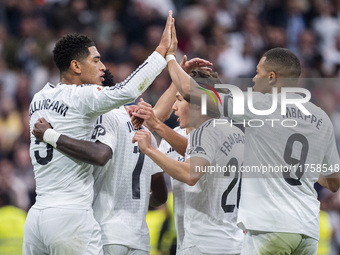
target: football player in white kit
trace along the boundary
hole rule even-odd
[[[246,138],[244,169],[255,169],[274,168],[283,170],[277,172],[261,171],[257,174],[251,173],[243,173],[241,197],[238,220],[238,224],[246,233],[242,251],[243,255],[281,254],[310,255],[316,254],[319,235],[319,202],[313,186],[317,181],[325,187],[333,191],[338,190],[340,184],[339,171],[339,155],[335,145],[333,126],[325,112],[310,102],[302,104],[312,115],[305,115],[294,103],[286,106],[287,115],[281,115],[281,97],[279,96],[276,110],[271,114],[262,116],[252,113],[246,106],[244,115],[233,114],[233,96],[221,94],[222,98],[222,105],[220,109],[222,114],[242,123],[255,119],[262,122],[260,127],[251,127],[247,125],[245,130]],[[257,73],[254,79],[253,105],[255,109],[266,110],[272,107],[272,94],[275,89],[281,96],[282,88],[296,86],[301,71],[299,59],[287,49],[281,48],[276,48],[264,53],[257,66]],[[191,90],[188,86],[179,88],[186,99],[195,100],[200,100],[200,92]],[[287,98],[294,102],[301,102],[302,96],[294,93],[287,93]],[[182,70],[173,63],[168,66],[170,73],[175,70],[177,77]],[[296,124],[281,126],[281,122],[287,119],[294,120]],[[266,121],[266,119],[276,120],[274,126],[272,121]],[[181,75],[186,76],[182,71]]]
[[[190,128],[181,128],[180,126],[176,127],[172,130],[165,124],[162,122],[168,120],[173,110],[173,105],[176,101],[176,94],[177,90],[174,84],[172,83],[159,99],[154,107],[142,100],[138,103],[138,107],[136,110],[144,120],[144,123],[150,131],[155,131],[162,139],[158,149],[167,156],[175,160],[183,162],[185,161],[184,155],[187,145],[187,141],[190,132]],[[177,236],[176,247],[176,254],[180,255],[185,232],[184,229],[184,218],[185,196],[185,188],[186,184],[171,177],[170,177],[173,195],[173,212]],[[199,69],[211,71],[212,62],[207,61],[199,58],[195,58],[187,61],[187,57],[185,54],[180,64],[182,69],[187,73],[191,73],[195,69],[199,68]]]
[[[243,161],[244,134],[238,127],[232,127],[228,129],[213,126],[213,119],[208,115],[201,115],[201,108],[197,105],[190,112],[190,104],[184,100],[181,95],[177,93],[177,100],[174,106],[175,113],[179,118],[181,128],[191,127],[197,129],[191,132],[185,156],[185,162],[181,162],[165,156],[158,150],[151,148],[150,135],[142,130],[137,132],[133,141],[138,141],[140,149],[160,166],[166,172],[174,178],[189,185],[185,187],[184,226],[185,231],[181,254],[187,255],[192,254],[240,254],[243,235],[242,231],[236,226],[237,206],[239,194],[240,181],[238,173],[222,172],[212,174],[201,171],[196,172],[189,169],[194,166],[204,167],[222,165],[232,165],[239,169]],[[239,138],[234,144],[228,153],[224,150],[224,144],[231,136]],[[212,84],[221,82],[209,75],[208,79]],[[142,114],[134,113],[135,116],[142,117]],[[172,78],[176,84],[176,79]]]
[[[131,143],[133,137],[137,130],[133,128],[130,114],[136,106],[122,106],[103,115],[98,118],[91,139],[95,142],[76,140],[61,134],[57,142],[57,148],[77,159],[87,158],[87,163],[96,164],[109,160],[105,167],[94,167],[94,199],[93,206],[95,218],[101,226],[102,238],[105,255],[146,255],[150,253],[150,239],[146,219],[150,199],[150,206],[158,206],[166,202],[167,196],[167,189],[164,180],[162,171],[152,160],[141,153],[136,143]],[[38,137],[42,137],[49,125],[44,119],[35,125],[34,134]],[[152,136],[152,144],[157,148],[156,139]],[[147,130],[143,125],[142,129]],[[150,185],[152,193],[150,195]],[[111,154],[106,152],[110,150]]]
[[[34,123],[41,117],[48,119],[54,128],[63,133],[79,139],[90,140],[90,134],[96,119],[99,115],[119,106],[135,100],[150,84],[166,65],[164,57],[170,45],[171,38],[172,12],[170,11],[165,29],[160,43],[156,50],[138,69],[123,82],[114,87],[102,87],[103,78],[105,67],[100,60],[100,56],[93,42],[85,36],[79,35],[68,35],[57,42],[54,51],[54,58],[61,75],[59,84],[53,85],[49,83],[35,95],[31,103],[29,112],[30,124],[30,129],[32,133]],[[100,228],[93,216],[92,206],[93,196],[93,166],[65,156],[55,148],[59,135],[52,130],[44,133],[44,141],[50,141],[52,145],[43,143],[32,135],[30,153],[35,174],[37,195],[36,202],[29,211],[25,225],[24,233],[23,254],[102,254],[102,248]]]

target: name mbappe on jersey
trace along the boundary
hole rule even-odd
[[[293,107],[286,107],[286,116],[283,116],[283,118],[287,117],[288,118],[293,118],[303,120],[313,125],[319,130],[322,124],[322,119],[317,118],[314,114],[308,115],[303,114],[300,110]]]

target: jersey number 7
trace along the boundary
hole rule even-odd
[[[140,199],[140,177],[143,166],[144,160],[146,155],[139,150],[138,146],[134,146],[134,150],[133,153],[139,153],[139,156],[135,167],[132,174],[132,199]]]

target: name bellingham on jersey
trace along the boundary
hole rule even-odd
[[[29,118],[31,118],[32,114],[37,111],[43,110],[47,110],[54,111],[65,117],[67,112],[69,108],[67,105],[58,101],[53,101],[50,99],[43,99],[45,100],[33,101],[31,104],[29,110]]]

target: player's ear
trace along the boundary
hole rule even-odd
[[[278,78],[276,73],[272,71],[268,73],[269,83],[270,86],[274,86],[276,83]]]
[[[81,67],[80,63],[76,60],[72,60],[70,64],[70,68],[73,69],[71,70],[77,74],[81,74]]]

